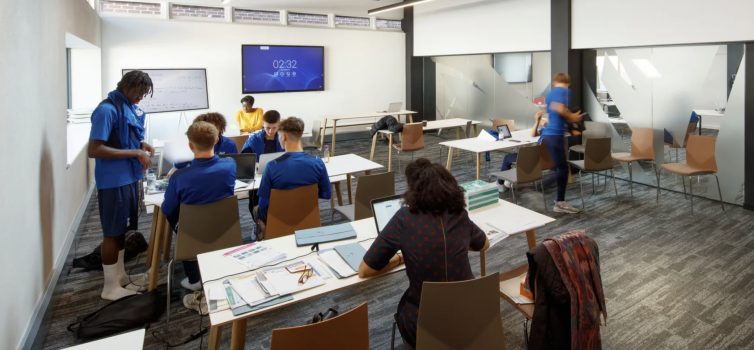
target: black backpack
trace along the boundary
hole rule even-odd
[[[125,249],[124,260],[128,261],[140,254],[148,249],[148,244],[143,235],[139,232],[132,232],[127,233],[125,238],[124,249]],[[92,253],[86,255],[72,260],[72,268],[83,268],[83,271],[98,270],[102,270],[101,244],[93,249]]]
[[[95,340],[126,331],[141,328],[149,328],[150,323],[156,322],[165,311],[166,307],[166,301],[164,295],[157,290],[146,293],[128,296],[112,302],[100,309],[84,317],[81,321],[71,324],[66,328],[71,332],[76,333],[76,339]],[[78,329],[72,329],[78,324]]]

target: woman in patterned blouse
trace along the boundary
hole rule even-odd
[[[406,269],[410,284],[399,303],[397,317],[397,323],[404,341],[415,348],[418,316],[423,281],[436,282],[473,280],[467,251],[483,251],[489,247],[489,242],[483,231],[469,219],[465,206],[463,190],[449,171],[439,164],[420,158],[406,167],[405,174],[409,187],[403,196],[404,207],[399,210],[380,233],[364,257],[359,269],[359,277],[369,277],[391,270],[405,261]]]

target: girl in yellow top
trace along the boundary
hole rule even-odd
[[[234,119],[239,123],[239,126],[242,132],[250,132],[260,130],[263,128],[263,117],[264,113],[261,108],[253,108],[255,99],[251,96],[246,96],[241,99],[242,106],[242,110],[238,111]]]

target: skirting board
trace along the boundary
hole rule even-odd
[[[65,279],[69,273],[64,268],[69,265],[73,258],[71,248],[79,232],[83,227],[81,225],[82,220],[88,212],[90,207],[90,201],[95,188],[94,182],[92,182],[74,221],[64,244],[64,248],[54,265],[52,276],[43,294],[35,308],[31,321],[20,343],[20,349],[27,350],[41,348],[47,333],[47,326],[44,324],[49,324],[49,320],[52,316],[51,303],[57,285],[61,278]]]

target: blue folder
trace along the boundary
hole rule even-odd
[[[333,247],[340,255],[355,271],[359,271],[359,267],[361,262],[363,258],[367,251],[358,243],[352,243]]]
[[[357,238],[357,234],[350,223],[346,223],[344,224],[321,227],[303,230],[295,231],[296,245],[299,246],[313,245],[315,244]]]

